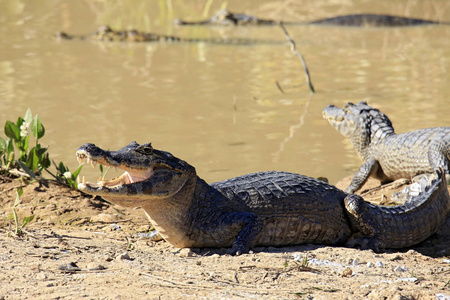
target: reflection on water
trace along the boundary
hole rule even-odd
[[[369,5],[363,1],[227,1],[73,1],[12,1],[4,1],[4,9],[0,11],[0,32],[2,43],[0,50],[0,123],[17,118],[29,107],[43,120],[47,133],[41,143],[50,145],[49,153],[55,161],[63,161],[74,169],[76,165],[74,153],[77,147],[87,142],[94,142],[103,148],[118,149],[134,140],[140,143],[152,142],[155,148],[167,150],[196,166],[198,173],[209,182],[252,172],[267,170],[285,170],[313,176],[326,176],[333,182],[353,172],[361,162],[347,141],[322,119],[321,112],[325,105],[366,100],[389,116],[398,132],[424,127],[449,125],[447,119],[450,109],[449,99],[450,39],[450,26],[381,29],[308,26],[291,26],[287,29],[307,61],[317,93],[310,96],[300,61],[291,54],[288,44],[257,44],[244,46],[214,45],[203,43],[160,43],[142,44],[104,43],[81,41],[54,41],[51,37],[54,32],[63,31],[75,34],[86,34],[103,24],[109,24],[114,28],[135,29],[188,37],[248,38],[266,40],[285,41],[281,28],[267,26],[256,28],[180,27],[172,25],[173,18],[198,19],[212,14],[225,3],[230,10],[247,12],[267,18],[308,21],[340,14],[368,12],[398,14],[444,21],[450,10],[450,4],[441,1],[437,10],[433,1],[407,2],[397,0]],[[95,173],[87,168],[83,173]]]

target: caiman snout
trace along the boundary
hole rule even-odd
[[[329,105],[322,111],[323,118],[328,119],[329,121],[333,120],[334,121],[340,122],[344,120],[344,114],[343,110],[342,110],[337,107],[333,105]]]

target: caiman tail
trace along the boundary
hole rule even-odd
[[[417,195],[407,195],[410,200],[401,205],[393,206],[379,206],[366,202],[358,195],[348,195],[345,200],[345,205],[353,226],[355,226],[360,230],[359,237],[355,236],[349,240],[348,245],[351,246],[359,245],[364,248],[370,248],[376,251],[381,251],[385,248],[401,248],[408,247],[421,242],[436,232],[445,221],[447,215],[450,210],[450,198],[447,187],[445,175],[441,168],[433,174],[428,175],[428,183],[425,187],[421,186],[421,192]]]

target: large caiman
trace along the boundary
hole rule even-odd
[[[311,243],[318,244],[355,246],[381,251],[386,248],[403,248],[419,243],[435,232],[443,223],[450,208],[450,199],[442,171],[438,170],[429,176],[421,192],[402,205],[387,207],[370,204],[357,195],[348,194],[325,182],[299,174],[272,171],[249,174],[210,184],[201,179],[193,166],[165,151],[155,149],[150,145],[133,142],[118,151],[108,151],[89,143],[82,146],[75,152],[80,163],[85,159],[88,163],[114,167],[125,171],[122,176],[109,180],[101,180],[95,184],[86,182],[84,177],[78,184],[78,188],[85,193],[100,196],[113,203],[128,207],[142,207],[153,225],[167,242],[176,247],[231,247],[231,254],[242,254],[255,246],[280,246]]]

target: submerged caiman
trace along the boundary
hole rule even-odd
[[[95,184],[86,182],[83,176],[77,187],[87,194],[98,195],[113,203],[128,207],[142,207],[153,225],[165,240],[176,247],[232,247],[231,254],[246,253],[252,246],[280,246],[307,243],[356,246],[380,251],[386,248],[401,248],[410,246],[425,240],[441,226],[450,208],[450,199],[441,169],[430,175],[419,195],[409,197],[410,201],[402,205],[387,207],[374,205],[364,201],[360,196],[346,193],[322,181],[298,174],[272,171],[250,174],[210,184],[198,177],[193,166],[167,152],[155,149],[150,145],[133,142],[118,151],[107,151],[89,143],[82,146],[75,152],[80,163],[86,158],[88,163],[115,167],[125,171],[122,176],[106,181],[100,181]]]
[[[359,189],[367,180],[371,176],[379,179],[382,184],[401,178],[410,178],[423,173],[428,173],[440,168],[449,175],[450,143],[450,127],[441,127],[422,129],[400,134],[396,134],[389,118],[377,109],[369,106],[366,102],[360,102],[356,104],[348,103],[341,109],[332,105],[327,106],[323,112],[324,118],[343,135],[349,138],[352,144],[364,163],[354,176],[346,192],[352,193]]]
[[[249,15],[242,13],[233,13],[227,10],[220,10],[214,15],[208,19],[200,21],[186,21],[179,19],[175,19],[175,24],[180,25],[223,25],[227,26],[232,25],[238,26],[245,25],[278,25],[281,23],[291,25],[330,25],[334,26],[375,27],[387,27],[410,26],[440,24],[450,24],[447,23],[429,20],[381,14],[354,14],[338,16],[306,22],[283,22],[279,20],[265,19],[261,19],[255,16]]]
[[[73,35],[63,32],[57,32],[54,36],[55,39],[60,40],[73,40],[75,39],[108,42],[133,42],[137,43],[142,42],[202,42],[214,44],[239,45],[264,44],[270,44],[279,43],[275,41],[259,40],[240,38],[223,39],[219,38],[185,38],[176,36],[156,34],[156,33],[145,32],[136,30],[113,30],[108,24],[100,27],[94,32],[92,34],[84,35]]]

